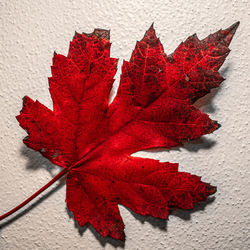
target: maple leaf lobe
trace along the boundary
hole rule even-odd
[[[152,25],[146,32],[142,40],[137,43],[129,61],[123,62],[120,84],[116,96],[110,105],[108,101],[117,67],[117,59],[110,57],[110,34],[108,30],[96,29],[90,34],[76,33],[70,44],[68,55],[53,54],[52,76],[48,79],[53,105],[53,111],[26,96],[23,101],[23,108],[17,118],[21,126],[26,129],[29,136],[23,142],[29,147],[38,151],[52,162],[68,170],[66,200],[69,211],[73,211],[75,219],[82,226],[89,222],[103,237],[110,236],[121,241],[125,239],[124,224],[119,211],[118,204],[123,205],[142,215],[149,215],[167,220],[170,208],[192,209],[194,203],[205,200],[210,195],[216,192],[216,187],[201,181],[201,177],[178,171],[178,164],[130,156],[140,150],[160,147],[169,148],[181,145],[185,141],[191,140],[212,132],[219,127],[218,123],[210,119],[207,115],[192,105],[195,101],[210,92],[212,88],[218,87],[223,80],[218,71],[229,52],[228,47],[238,25],[238,23],[225,30],[221,30],[200,41],[195,35],[188,38],[169,57],[165,53],[163,47]]]

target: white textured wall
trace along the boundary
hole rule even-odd
[[[180,162],[180,170],[190,172],[202,176],[204,181],[210,182],[218,187],[215,200],[205,206],[198,206],[194,212],[175,212],[167,223],[165,230],[163,221],[135,216],[123,207],[119,208],[124,219],[127,238],[124,246],[112,240],[99,237],[90,229],[78,230],[66,210],[64,181],[55,185],[31,206],[27,206],[28,211],[21,213],[18,217],[12,216],[13,220],[5,220],[1,227],[0,249],[110,249],[123,247],[127,249],[250,249],[250,202],[249,167],[250,155],[249,149],[250,137],[249,125],[250,119],[250,84],[249,80],[250,70],[250,38],[249,34],[250,8],[249,0],[201,1],[203,0],[181,1],[170,0],[144,1],[130,0],[122,1],[103,0],[67,1],[43,0],[39,1],[29,0],[2,0],[0,4],[1,35],[0,62],[1,79],[0,106],[1,117],[0,122],[0,214],[12,208],[50,180],[59,170],[38,154],[27,148],[21,143],[26,131],[20,128],[15,118],[21,108],[22,103],[21,98],[26,94],[52,108],[48,88],[47,77],[51,75],[50,68],[54,50],[65,55],[75,30],[79,32],[90,32],[96,27],[111,29],[112,56],[128,60],[137,39],[141,39],[145,31],[153,21],[167,53],[171,53],[183,39],[196,32],[201,39],[220,28],[226,28],[239,19],[241,23],[230,47],[232,51],[228,57],[221,71],[226,80],[216,93],[210,104],[202,108],[223,126],[213,134],[205,136],[202,145],[190,144],[177,150],[154,153],[150,152],[137,153],[141,156],[158,158],[164,161]],[[117,75],[116,88],[119,78],[120,70]]]

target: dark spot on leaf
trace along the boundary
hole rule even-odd
[[[93,66],[93,62],[91,62],[89,69],[89,73],[91,73]]]

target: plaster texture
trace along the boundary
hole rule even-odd
[[[168,151],[148,151],[135,153],[139,156],[154,158],[164,161],[179,162],[181,171],[187,171],[203,177],[203,180],[217,186],[218,190],[213,201],[198,206],[192,211],[175,211],[167,222],[135,215],[120,205],[121,213],[125,223],[126,241],[124,245],[111,239],[103,239],[90,228],[78,229],[73,220],[66,210],[64,180],[53,185],[50,189],[20,212],[1,222],[0,249],[134,249],[250,249],[250,165],[250,154],[249,150],[250,136],[249,126],[250,118],[250,66],[249,62],[250,54],[250,2],[246,0],[205,1],[201,0],[179,1],[151,0],[143,1],[135,0],[75,1],[45,0],[41,1],[25,0],[1,0],[0,5],[1,44],[0,53],[0,115],[0,202],[1,214],[17,205],[50,180],[59,170],[40,155],[24,146],[22,140],[27,134],[19,125],[15,118],[22,106],[22,96],[27,95],[52,108],[52,104],[48,89],[47,77],[51,75],[50,68],[54,51],[66,55],[68,50],[69,43],[75,32],[91,32],[95,27],[111,29],[111,39],[112,43],[111,56],[120,58],[119,67],[124,59],[128,60],[135,45],[136,40],[140,40],[153,21],[156,30],[168,54],[172,53],[179,43],[196,32],[200,39],[221,28],[226,28],[236,21],[241,21],[240,26],[231,44],[231,52],[221,70],[222,75],[226,78],[219,90],[213,92],[213,97],[208,105],[206,98],[199,103],[205,105],[201,108],[222,125],[220,129],[198,141],[187,144],[183,147]],[[120,69],[116,77],[113,97],[119,82]]]

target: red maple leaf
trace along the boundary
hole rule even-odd
[[[70,45],[68,57],[54,53],[52,75],[49,79],[49,88],[53,103],[53,111],[28,97],[24,97],[23,109],[17,119],[22,127],[29,133],[24,142],[27,146],[39,152],[53,163],[65,168],[54,180],[67,173],[67,187],[66,200],[69,211],[73,211],[75,219],[82,226],[89,222],[103,237],[108,235],[116,239],[124,240],[124,224],[119,212],[118,204],[123,205],[142,215],[149,215],[167,220],[170,208],[192,209],[194,203],[205,200],[216,191],[215,187],[201,181],[200,177],[183,172],[178,172],[178,164],[136,157],[131,157],[132,153],[142,150],[159,147],[169,148],[181,145],[185,141],[191,140],[212,132],[219,127],[217,122],[211,120],[208,115],[202,112],[193,105],[196,100],[210,92],[212,88],[218,87],[224,79],[218,72],[229,52],[228,46],[239,24],[235,23],[229,29],[219,31],[200,41],[196,35],[191,36],[177,48],[172,55],[167,57],[152,25],[141,40],[137,43],[130,60],[123,62],[120,84],[115,100],[109,105],[109,97],[117,67],[117,59],[110,57],[109,31],[96,28],[92,34],[80,34],[76,33]]]

